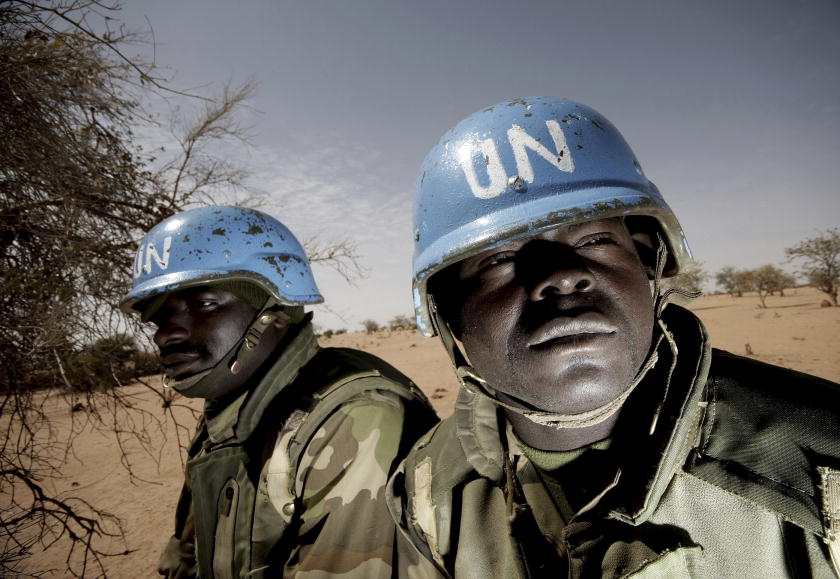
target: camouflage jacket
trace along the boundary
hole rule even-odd
[[[590,503],[565,518],[543,477],[518,446],[503,415],[492,401],[462,388],[454,414],[420,439],[389,484],[389,505],[400,526],[400,576],[409,577],[832,577],[840,543],[840,385],[717,350],[711,351],[703,324],[688,311],[671,305],[664,314],[677,342],[679,355],[656,429],[649,433],[654,413],[650,400],[662,400],[664,377],[673,355],[646,377],[624,406],[608,455],[613,474]]]
[[[320,349],[308,324],[283,352],[261,381],[209,420],[201,420],[189,453],[187,482],[178,510],[175,542],[180,559],[188,563],[194,543],[199,576],[217,578],[339,575],[359,578],[390,577],[395,528],[384,501],[384,484],[412,443],[438,420],[424,396],[406,377],[380,359],[357,350],[333,348]]]

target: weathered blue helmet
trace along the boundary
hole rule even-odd
[[[194,286],[226,282],[249,282],[255,284],[280,304],[297,305],[320,303],[323,299],[315,283],[304,249],[289,229],[272,217],[256,210],[240,207],[216,206],[189,210],[169,217],[151,229],[140,243],[134,262],[132,288],[122,300],[121,308],[128,313],[141,311],[144,301],[168,292]]]
[[[654,184],[646,178],[630,147],[612,124],[592,108],[567,100],[549,96],[510,100],[479,111],[449,130],[424,159],[417,182],[414,205],[415,247],[413,266],[413,295],[418,327],[425,336],[435,335],[428,307],[427,284],[430,277],[448,266],[476,254],[518,238],[531,236],[561,225],[603,218],[636,215],[653,217],[669,249],[669,274],[675,274],[691,257],[680,224]]]

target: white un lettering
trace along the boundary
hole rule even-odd
[[[524,128],[514,124],[507,132],[507,140],[513,152],[518,176],[528,183],[534,182],[534,172],[528,153],[528,149],[536,153],[560,171],[574,172],[574,163],[561,126],[556,120],[547,120],[546,125],[555,147],[555,151],[550,150],[526,132]],[[475,147],[470,143],[464,144],[458,152],[458,160],[465,174],[467,181],[474,196],[483,199],[493,198],[504,192],[508,184],[508,177],[493,139],[484,139],[477,145],[487,169],[487,186],[480,185],[476,172],[474,160]]]
[[[167,270],[172,242],[172,236],[166,236],[163,241],[162,251],[160,253],[153,243],[148,243],[144,246],[139,247],[134,259],[134,277],[136,278],[144,273],[151,274],[153,261],[162,270]]]

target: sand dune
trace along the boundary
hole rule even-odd
[[[120,517],[125,531],[125,544],[115,541],[113,551],[120,552],[128,548],[129,554],[106,559],[105,566],[109,577],[126,578],[154,576],[157,557],[171,530],[174,508],[182,477],[182,457],[174,428],[170,423],[149,428],[147,444],[156,451],[149,455],[136,441],[128,440],[124,446],[136,477],[130,477],[120,462],[120,451],[111,436],[85,425],[79,413],[70,413],[65,403],[57,399],[48,401],[47,410],[57,431],[67,433],[74,429],[78,432],[74,454],[67,458],[60,476],[45,482],[46,486],[69,496],[80,497]],[[840,308],[820,308],[824,296],[810,287],[787,290],[785,297],[769,297],[766,309],[758,309],[758,298],[752,295],[739,298],[722,295],[702,297],[690,306],[707,326],[715,346],[744,356],[749,350],[755,358],[820,376],[835,381],[840,381]],[[322,345],[362,348],[380,356],[405,372],[428,394],[442,416],[450,414],[458,386],[447,357],[438,341],[423,339],[416,332],[384,330],[373,334],[345,334],[321,340]],[[24,564],[27,571],[57,569],[51,576],[63,578],[66,552],[60,544],[49,551],[36,553]],[[132,386],[124,389],[137,411],[137,421],[143,408],[161,416],[160,399],[145,387]],[[177,411],[181,421],[193,421],[185,407]],[[190,400],[189,405],[196,409],[199,405]]]

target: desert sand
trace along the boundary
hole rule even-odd
[[[156,577],[155,568],[158,554],[171,532],[174,509],[182,478],[183,454],[171,423],[149,429],[146,443],[154,452],[144,452],[139,444],[129,439],[124,446],[135,477],[130,477],[120,459],[120,451],[111,434],[98,431],[85,423],[85,411],[70,413],[66,403],[56,397],[45,406],[58,433],[70,433],[72,417],[77,435],[74,454],[67,457],[59,476],[43,483],[66,497],[80,497],[119,517],[125,532],[125,542],[114,542],[113,551],[129,550],[128,554],[108,558],[104,563],[109,578]],[[819,307],[825,296],[810,287],[786,290],[784,297],[768,297],[766,309],[759,309],[757,296],[747,294],[741,298],[719,295],[700,297],[689,306],[705,322],[715,346],[736,353],[840,382],[840,307]],[[442,417],[451,413],[458,386],[447,357],[437,339],[424,339],[415,332],[406,330],[384,330],[371,334],[344,334],[320,340],[323,346],[361,348],[382,357],[405,372],[427,393]],[[50,550],[33,554],[22,566],[28,572],[54,570],[45,577],[66,577],[66,544],[60,542]],[[163,417],[159,397],[146,387],[135,385],[123,389],[137,412],[138,422],[142,408]],[[180,421],[195,424],[187,407],[200,408],[196,401],[186,401],[186,406],[177,410]]]

